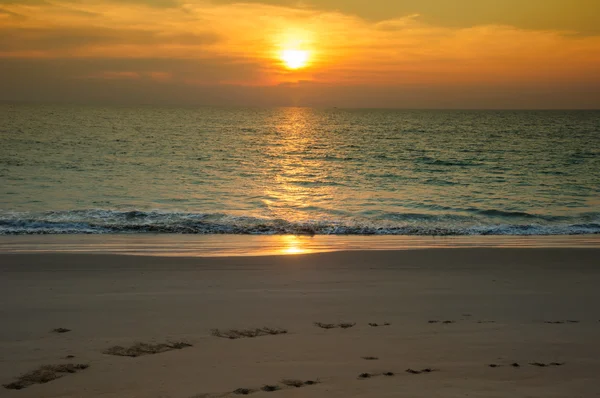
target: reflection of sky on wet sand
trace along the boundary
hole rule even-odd
[[[308,248],[305,239],[300,238],[296,236],[281,236],[281,249],[280,253],[289,255],[292,254],[306,254],[315,251]]]
[[[118,254],[160,256],[199,257],[248,256],[297,255],[333,251],[364,250],[408,250],[413,249],[493,247],[538,248],[567,247],[600,248],[600,236],[593,235],[581,236],[490,236],[444,237],[392,236],[298,236],[286,235],[264,236],[216,235],[104,235],[69,236],[65,235],[47,235],[45,236],[3,236],[0,240],[0,253],[41,253],[56,252]]]

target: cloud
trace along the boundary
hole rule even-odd
[[[105,71],[99,74],[89,76],[89,78],[96,78],[113,80],[114,79],[137,79],[141,78],[141,74],[139,72],[129,71]]]
[[[0,80],[0,100],[17,100],[51,102],[80,102],[101,104],[191,106],[213,105],[224,106],[299,106],[403,108],[511,108],[540,108],[577,109],[597,107],[600,102],[600,84],[586,84],[560,83],[552,85],[528,83],[524,84],[511,83],[500,86],[493,84],[484,84],[469,86],[448,84],[427,86],[404,84],[383,87],[360,84],[330,84],[314,82],[285,83],[269,86],[255,86],[231,84],[205,83],[191,84],[176,80],[160,81],[154,80],[145,72],[140,73],[140,78],[68,78],[65,73],[80,69],[69,62],[56,60],[40,59],[23,64],[23,60],[14,59],[0,64],[0,76],[18,71],[28,78],[16,78],[10,81]],[[99,66],[107,68],[124,66],[115,60]],[[159,61],[148,63],[158,67],[162,65]]]
[[[22,18],[23,16],[15,12],[10,11],[2,8],[1,6],[0,9],[0,20],[1,22],[2,18],[8,19],[9,17],[12,18]]]
[[[4,2],[0,12],[0,58],[36,68],[48,59],[47,65],[64,65],[54,71],[62,79],[84,79],[124,79],[175,85],[231,85],[249,87],[278,87],[275,91],[289,89],[284,83],[310,82],[325,87],[358,87],[374,96],[366,87],[381,89],[388,87],[413,92],[417,88],[430,93],[464,87],[538,87],[594,86],[600,81],[600,36],[580,36],[568,31],[521,29],[513,26],[492,24],[463,27],[440,26],[424,22],[426,16],[415,14],[374,21],[351,14],[314,8],[257,3],[219,4],[207,1],[132,1],[118,2],[96,1],[77,2],[55,0],[46,2]],[[282,67],[278,54],[287,47],[300,47],[311,51],[311,66],[305,70],[290,72]],[[14,70],[0,79],[13,79],[15,74],[23,77],[23,72]]]
[[[13,54],[17,55],[29,52],[37,51],[37,54],[53,57],[68,57],[93,55],[94,51],[103,50],[109,53],[114,49],[126,46],[152,47],[159,46],[182,45],[193,47],[216,43],[219,39],[215,33],[163,33],[147,29],[120,29],[88,26],[60,27],[34,27],[26,28],[18,27],[0,28],[0,52],[9,55]]]

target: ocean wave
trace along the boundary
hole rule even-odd
[[[542,221],[559,221],[568,220],[570,217],[563,216],[559,216],[538,214],[534,214],[525,212],[515,211],[506,211],[493,209],[485,210],[471,208],[468,210],[477,214],[489,217],[497,218],[532,219],[536,219]]]
[[[196,213],[130,210],[124,211],[93,209],[92,210],[54,211],[39,213],[0,212],[0,235],[47,234],[104,234],[129,233],[216,234],[277,235],[291,234],[296,235],[410,235],[433,236],[484,235],[557,235],[600,234],[600,213],[583,213],[579,216],[569,217],[534,215],[528,213],[493,211],[478,211],[479,216],[455,214],[385,213],[357,219],[324,220],[295,222],[282,219],[236,216],[220,213]],[[510,222],[510,218],[524,219],[528,222]]]
[[[427,156],[423,156],[415,159],[417,163],[425,164],[429,165],[446,166],[455,166],[464,167],[479,166],[483,163],[475,161],[466,159],[465,160],[455,159],[438,159],[431,157]]]

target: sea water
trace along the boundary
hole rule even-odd
[[[294,234],[493,235],[559,235],[600,233],[600,111],[476,111],[278,108],[199,108],[105,107],[74,105],[39,105],[0,103],[0,234],[161,233],[223,234]]]

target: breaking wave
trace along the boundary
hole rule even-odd
[[[471,235],[557,235],[600,234],[600,213],[584,213],[574,216],[554,216],[496,210],[465,209],[461,214],[452,213],[436,214],[406,213],[385,213],[369,217],[326,220],[300,221],[228,215],[221,213],[200,213],[132,210],[122,211],[94,209],[90,210],[56,211],[35,213],[31,212],[0,212],[0,235],[45,234],[96,234],[137,233],[212,234],[276,235],[281,234],[310,235],[409,235],[432,236]]]

